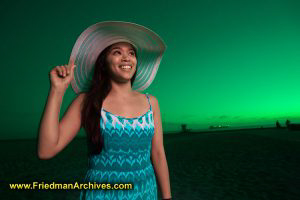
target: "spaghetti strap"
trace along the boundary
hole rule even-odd
[[[150,102],[150,98],[148,93],[145,94],[148,100],[149,106],[150,104],[150,110],[152,110],[152,107]]]

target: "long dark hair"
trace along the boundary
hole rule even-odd
[[[101,52],[96,60],[92,80],[91,85],[84,98],[81,113],[82,118],[81,119],[83,128],[84,128],[87,135],[88,155],[99,154],[102,150],[104,143],[103,137],[100,128],[100,122],[102,103],[109,93],[111,89],[110,75],[107,61],[107,57],[109,50],[112,45],[110,45]],[[131,87],[136,77],[137,67],[135,73],[131,80]],[[137,53],[135,48],[133,47],[136,56],[137,58]]]

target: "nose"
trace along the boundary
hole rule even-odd
[[[129,60],[129,55],[126,53],[125,52],[122,56],[122,60]]]

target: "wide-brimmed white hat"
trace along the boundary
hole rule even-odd
[[[100,53],[107,47],[118,42],[127,42],[132,44],[136,48],[138,64],[136,77],[132,87],[134,90],[143,91],[151,84],[155,77],[166,46],[162,39],[153,31],[143,26],[129,22],[117,21],[103,21],[95,24],[89,27],[83,32],[81,34],[76,41],[71,54],[69,64],[73,61],[77,67],[74,70],[74,78],[71,82],[73,90],[77,93],[83,92],[88,90],[92,79],[94,65]]]

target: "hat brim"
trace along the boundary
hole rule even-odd
[[[76,66],[74,70],[74,78],[71,83],[73,89],[77,94],[88,90],[90,85],[93,73],[93,68],[97,58],[102,51],[107,47],[118,42],[127,42],[132,44],[136,48],[138,64],[136,77],[132,87],[135,90],[142,91],[149,87],[155,77],[164,52],[166,48],[166,46],[162,39],[153,31],[143,26],[129,22],[115,21],[106,21],[97,23],[87,28],[78,38],[72,50],[69,63],[74,62]]]

